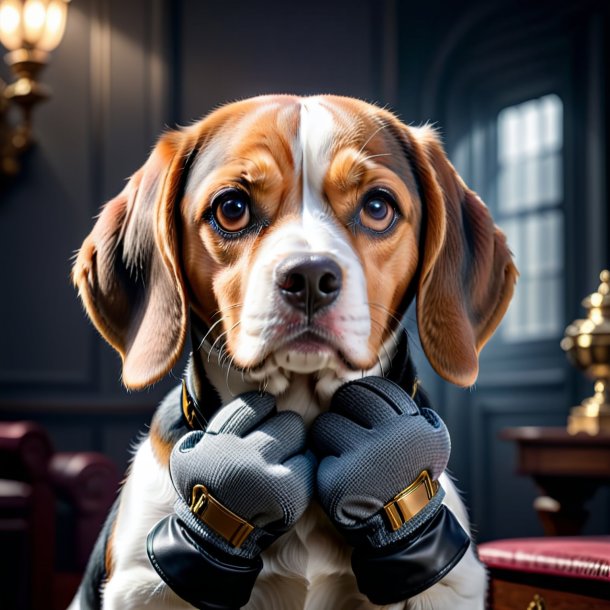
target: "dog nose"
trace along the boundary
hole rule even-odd
[[[342,282],[342,271],[338,264],[328,257],[319,255],[296,255],[282,262],[276,269],[276,283],[283,298],[291,306],[306,313],[309,319],[318,311],[334,302],[340,293]]]

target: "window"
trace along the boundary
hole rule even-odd
[[[515,256],[520,275],[516,293],[501,329],[502,335],[506,341],[536,340],[555,337],[563,331],[564,322],[562,318],[564,253],[563,241],[564,229],[562,162],[563,136],[563,103],[556,94],[548,95],[504,108],[497,115],[497,161],[495,179],[497,208],[496,222],[504,231]]]

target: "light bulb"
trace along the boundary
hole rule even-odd
[[[0,0],[0,41],[8,50],[12,51],[18,49],[22,46],[21,13],[21,3],[17,0]]]

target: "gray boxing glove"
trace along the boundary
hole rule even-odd
[[[313,494],[315,457],[305,450],[306,432],[303,420],[293,411],[276,413],[273,396],[247,392],[220,410],[210,422],[206,430],[188,433],[174,447],[170,459],[171,478],[178,495],[174,514],[158,523],[148,536],[148,554],[155,569],[176,593],[198,608],[235,608],[246,603],[262,564],[259,554],[279,536],[290,528],[307,508]]]
[[[377,377],[367,377],[342,386],[333,397],[330,411],[317,417],[311,432],[314,449],[320,461],[317,473],[317,488],[320,502],[334,524],[354,548],[352,566],[360,588],[374,603],[385,604],[401,601],[418,593],[435,583],[454,566],[468,548],[469,538],[450,511],[441,503],[445,493],[437,480],[446,467],[450,454],[450,438],[444,423],[433,410],[418,407],[403,389],[389,380]]]

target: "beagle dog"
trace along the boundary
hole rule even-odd
[[[431,127],[409,128],[386,110],[355,99],[335,96],[300,97],[274,94],[228,104],[193,125],[163,134],[144,166],[133,175],[121,193],[105,205],[93,229],[80,248],[73,270],[73,280],[93,324],[122,357],[124,385],[142,390],[165,376],[179,359],[190,331],[193,343],[184,392],[178,389],[166,398],[136,452],[120,494],[101,535],[72,609],[147,610],[191,607],[163,583],[146,558],[146,533],[172,510],[176,495],[167,470],[170,452],[178,438],[196,424],[246,390],[261,389],[276,395],[278,408],[297,411],[309,425],[326,407],[339,385],[364,375],[385,375],[392,366],[404,332],[399,321],[414,298],[421,344],[431,365],[445,380],[463,387],[472,386],[478,374],[478,355],[508,308],[517,275],[504,235],[495,227],[486,206],[462,181],[445,155],[437,134]],[[314,500],[297,525],[264,552],[264,566],[247,607],[251,610],[329,610],[378,608],[359,593],[351,570],[349,551]],[[385,608],[483,609],[487,577],[472,548],[441,581],[413,598]],[[468,515],[450,478],[442,476],[446,504],[468,532]]]

